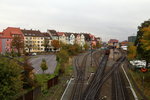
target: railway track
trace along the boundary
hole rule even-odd
[[[71,100],[82,100],[83,96],[83,91],[84,85],[85,81],[84,83],[85,73],[86,62],[88,55],[91,53],[86,53],[88,54],[84,55],[81,65],[80,66],[78,59],[79,61],[79,57],[76,57],[75,60],[76,76],[73,88],[72,93],[70,99]]]
[[[91,82],[91,84],[89,84],[88,89],[85,91],[84,98],[83,100],[100,100],[100,96],[101,88],[106,81],[112,76],[113,72],[117,71],[116,70],[124,60],[125,58],[124,56],[120,57],[112,67],[107,73],[104,73],[104,70],[106,70],[102,68],[104,67],[105,69],[105,64],[103,64],[105,62],[106,64],[107,60],[106,59],[105,57],[107,56],[105,55],[100,64],[101,67],[102,67],[100,71],[98,71],[100,68],[98,69],[93,78]],[[123,99],[119,99],[117,100],[121,100]],[[95,77],[98,76],[100,77]],[[126,98],[125,100],[127,100]],[[106,62],[105,61],[105,60],[106,60]]]
[[[99,80],[102,80],[103,77],[102,77],[104,73],[105,67],[107,63],[108,57],[110,55],[104,55],[104,56],[100,63],[99,62],[99,66],[92,79],[85,91],[84,96],[84,100],[96,100],[94,99],[96,94],[97,94],[98,91],[96,90],[99,90],[99,85],[101,81]]]
[[[112,79],[112,100],[130,100],[128,96],[128,94],[125,84],[125,80],[124,82],[123,76],[121,72],[121,70],[119,67],[113,72]],[[122,56],[125,56],[124,52],[120,51],[122,54]]]

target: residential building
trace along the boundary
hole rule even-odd
[[[59,36],[59,41],[63,42],[64,44],[68,43],[66,41],[66,36],[64,32],[57,32],[58,38]]]
[[[52,40],[59,40],[59,37],[56,31],[57,30],[47,30],[47,32],[52,38]]]
[[[81,41],[81,39],[80,34],[76,33],[74,33],[75,39],[75,43],[79,45],[80,45]]]
[[[69,33],[65,32],[67,44],[69,44],[73,45],[75,42],[75,37],[74,33]]]
[[[82,46],[82,48],[85,44],[85,38],[84,34],[81,33],[80,36],[80,46]]]
[[[0,33],[0,47],[1,45],[0,49],[0,53],[4,53],[3,54],[7,52],[11,52],[12,50],[16,51],[16,48],[12,47],[12,41],[15,36],[20,37],[23,41],[24,37],[23,39],[23,34],[20,29],[20,28],[13,27],[9,27],[5,29],[4,28],[3,32]],[[21,49],[21,52],[23,52],[23,49]]]
[[[33,29],[29,30],[23,29],[21,30],[24,35],[24,40],[25,48],[26,52],[43,52],[45,49],[43,45],[44,43],[44,38],[45,38],[44,34],[43,34],[38,30],[31,30]]]
[[[130,42],[134,43],[136,39],[136,36],[129,36],[128,38],[128,42]]]
[[[92,39],[91,38],[89,33],[83,33],[85,41],[86,44],[90,46],[91,44]]]
[[[46,32],[41,34],[45,35],[44,36],[44,41],[45,43],[48,39],[48,45],[47,50],[46,49],[45,47],[45,51],[52,51],[53,51],[53,47],[51,45],[52,38],[49,33]]]
[[[126,40],[119,43],[121,44],[119,45],[124,46],[128,46],[128,41]]]
[[[110,39],[108,42],[109,47],[110,46],[119,47],[119,41],[116,39]]]

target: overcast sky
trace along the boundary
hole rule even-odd
[[[18,27],[28,29],[38,29],[42,31],[47,31],[47,29],[54,29],[58,31],[73,32],[86,32],[91,33],[102,38],[105,41],[110,39],[111,38],[115,38],[121,40],[126,40],[128,36],[132,35],[136,35],[137,30],[137,26],[145,20],[146,20],[150,19],[150,0],[0,0],[0,31],[1,31],[7,27]]]

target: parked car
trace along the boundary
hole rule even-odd
[[[36,53],[32,53],[32,56],[36,56],[38,54]]]
[[[136,68],[139,68],[146,67],[146,61],[144,60],[134,60],[132,61],[129,62]]]

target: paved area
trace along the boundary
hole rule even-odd
[[[31,66],[35,68],[35,73],[38,74],[42,74],[43,72],[41,68],[40,67],[42,60],[43,59],[45,59],[47,64],[48,68],[45,72],[45,73],[49,73],[50,74],[54,73],[57,63],[56,59],[56,55],[38,55],[33,57],[28,61],[33,65]]]

